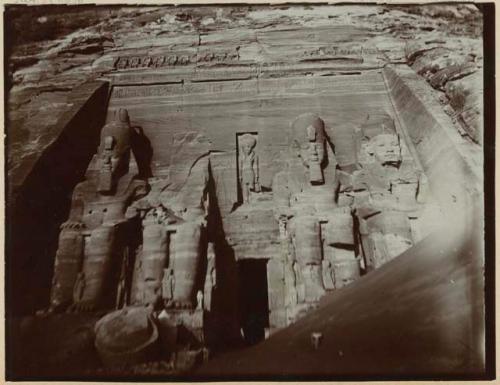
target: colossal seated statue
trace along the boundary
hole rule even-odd
[[[285,274],[286,306],[292,310],[302,303],[314,303],[327,290],[338,289],[356,280],[362,272],[377,268],[409,248],[413,243],[409,218],[414,218],[420,177],[415,165],[400,143],[393,120],[387,113],[371,114],[360,126],[344,123],[329,130],[335,145],[335,154],[331,150],[329,138],[325,131],[324,121],[312,114],[300,115],[291,125],[291,149],[286,169],[276,174],[273,183],[276,217],[287,231],[282,231]],[[339,152],[340,162],[335,161]],[[287,250],[286,243],[291,245]]]
[[[134,304],[150,305],[154,308],[163,307],[169,309],[195,309],[197,292],[204,289],[204,275],[201,269],[206,265],[202,260],[208,254],[206,229],[209,204],[207,187],[208,183],[208,161],[201,159],[194,164],[190,174],[181,187],[176,191],[169,190],[167,181],[156,181],[163,186],[168,186],[162,191],[154,187],[149,194],[134,205],[135,209],[142,213],[143,242],[142,249],[137,257],[132,289],[133,293],[132,300]],[[202,302],[209,307],[211,298],[209,294]]]
[[[274,176],[272,189],[275,206],[275,214],[280,224],[284,266],[285,304],[287,311],[287,322],[293,322],[301,312],[314,305],[325,293],[322,266],[323,248],[320,222],[325,212],[335,209],[337,185],[336,169],[337,163],[325,131],[325,122],[316,114],[302,114],[291,123],[288,141],[289,143],[288,153],[285,161],[287,168]]]
[[[350,203],[357,216],[362,250],[365,260],[366,269],[370,270],[378,267],[400,254],[412,245],[412,238],[409,232],[411,227],[409,215],[415,216],[418,209],[418,197],[420,181],[420,174],[409,154],[404,154],[404,146],[401,142],[396,130],[393,119],[386,113],[381,113],[376,115],[368,116],[358,129],[358,135],[352,139],[358,141],[357,167],[338,171],[341,185],[340,192],[344,201],[348,201],[347,196],[351,197]]]
[[[115,120],[105,125],[102,130],[100,146],[87,171],[84,181],[76,186],[73,195],[69,218],[61,227],[58,249],[56,255],[49,311],[65,308],[70,305],[72,310],[91,310],[115,302],[117,274],[120,270],[123,256],[134,238],[131,220],[133,216],[127,210],[133,201],[147,194],[147,182],[137,178],[129,170],[132,130],[127,110],[121,109],[115,113]]]

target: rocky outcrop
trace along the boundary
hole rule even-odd
[[[483,72],[482,55],[478,53],[474,40],[461,39],[459,43],[450,39],[445,42],[437,40],[412,42],[406,46],[406,53],[409,63],[416,72],[423,77],[436,89],[444,93],[442,102],[452,107],[448,110],[456,120],[459,131],[477,143],[482,143],[483,112],[482,105],[482,86]]]

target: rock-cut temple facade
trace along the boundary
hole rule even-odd
[[[258,342],[302,317],[316,307],[326,293],[341,289],[395,258],[432,231],[432,224],[439,211],[429,192],[426,176],[407,146],[380,71],[326,78],[322,83],[304,76],[286,76],[260,80],[257,88],[254,80],[209,81],[162,85],[122,85],[120,76],[130,75],[130,69],[118,67],[98,147],[82,179],[74,188],[69,216],[61,226],[54,267],[49,312],[108,312],[96,325],[96,346],[104,361],[125,360],[117,351],[117,334],[132,330],[145,334],[140,351],[162,339],[163,350],[174,351],[194,346],[208,349],[228,341]]]

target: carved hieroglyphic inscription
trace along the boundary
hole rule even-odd
[[[244,92],[248,94],[257,94],[257,83],[253,81],[246,81],[236,80],[229,82],[222,81],[200,82],[189,82],[169,84],[132,85],[117,85],[113,87],[112,99],[136,98],[149,97],[167,97],[182,94],[186,95],[199,94],[206,94],[240,92]]]
[[[113,88],[113,98],[128,98],[145,97],[164,96],[168,96],[174,94],[178,94],[182,92],[183,86],[178,84],[161,84],[163,85],[140,86],[136,86],[124,87],[118,86]]]
[[[350,47],[328,46],[324,46],[308,51],[306,51],[304,55],[306,57],[337,56],[352,57],[357,57],[361,58],[365,55],[373,55],[378,53],[378,50],[376,48],[358,47]]]
[[[137,68],[153,68],[175,66],[181,66],[193,64],[234,61],[239,61],[239,55],[238,48],[229,51],[215,52],[209,51],[199,52],[192,54],[155,55],[155,56],[146,55],[142,56],[122,56],[117,58],[114,65],[115,69],[119,70]]]

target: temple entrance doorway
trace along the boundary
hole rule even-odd
[[[266,330],[269,326],[268,288],[267,277],[267,259],[246,259],[238,262],[239,286],[239,298],[240,320],[242,335],[246,344],[251,345],[258,343],[265,338]]]

